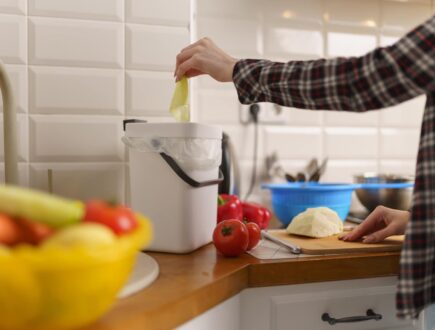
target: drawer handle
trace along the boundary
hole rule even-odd
[[[337,323],[344,323],[359,322],[371,320],[375,320],[378,321],[382,319],[382,315],[380,314],[375,313],[372,309],[368,309],[366,312],[366,316],[354,316],[341,318],[337,319],[332,317],[327,313],[322,314],[322,321],[328,322],[331,326]]]

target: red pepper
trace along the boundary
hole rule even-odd
[[[243,220],[249,222],[253,222],[257,224],[261,229],[266,229],[268,225],[271,218],[271,214],[269,210],[261,205],[256,203],[250,202],[242,202],[243,216]]]
[[[233,195],[222,194],[218,196],[217,224],[218,223],[224,220],[233,219],[237,219],[241,221],[243,220],[243,212],[241,203],[237,195]]]

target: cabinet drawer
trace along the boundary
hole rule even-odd
[[[397,281],[397,277],[380,277],[382,278],[363,279],[277,286],[245,289],[242,293],[240,309],[241,315],[241,330],[320,330],[324,329],[333,330],[354,329],[413,330],[422,329],[421,320],[417,322],[398,320],[395,315],[395,298]],[[378,321],[373,320],[354,323],[339,323],[332,325],[321,320],[322,314],[327,313],[334,318],[339,318],[365,315],[368,309],[372,309],[374,312],[382,315],[382,320]]]
[[[299,294],[276,296],[270,296],[271,329],[281,330],[288,329],[297,330],[301,329],[320,330],[326,329],[331,330],[347,329],[351,330],[370,329],[389,329],[393,330],[406,329],[414,329],[412,321],[404,321],[398,320],[395,316],[395,286],[386,287],[382,286],[381,287],[359,288],[354,288],[343,290],[329,290]],[[322,320],[322,315],[328,312],[329,317],[337,319],[355,316],[366,316],[366,311],[370,309],[375,313],[382,315],[382,319],[378,320],[368,320],[351,323],[337,323],[332,325],[327,322]]]

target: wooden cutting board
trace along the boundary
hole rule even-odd
[[[313,238],[290,234],[289,234],[284,230],[271,230],[267,232],[282,241],[290,243],[301,248],[302,253],[311,255],[328,254],[335,254],[359,252],[384,252],[401,251],[404,235],[392,236],[380,243],[367,244],[360,242],[346,242],[338,239],[338,235],[322,238]]]

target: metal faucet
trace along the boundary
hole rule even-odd
[[[4,141],[4,152],[5,174],[5,184],[11,184],[18,185],[18,173],[17,138],[16,111],[12,89],[9,78],[4,65],[0,60],[0,86],[3,102],[3,119]]]

